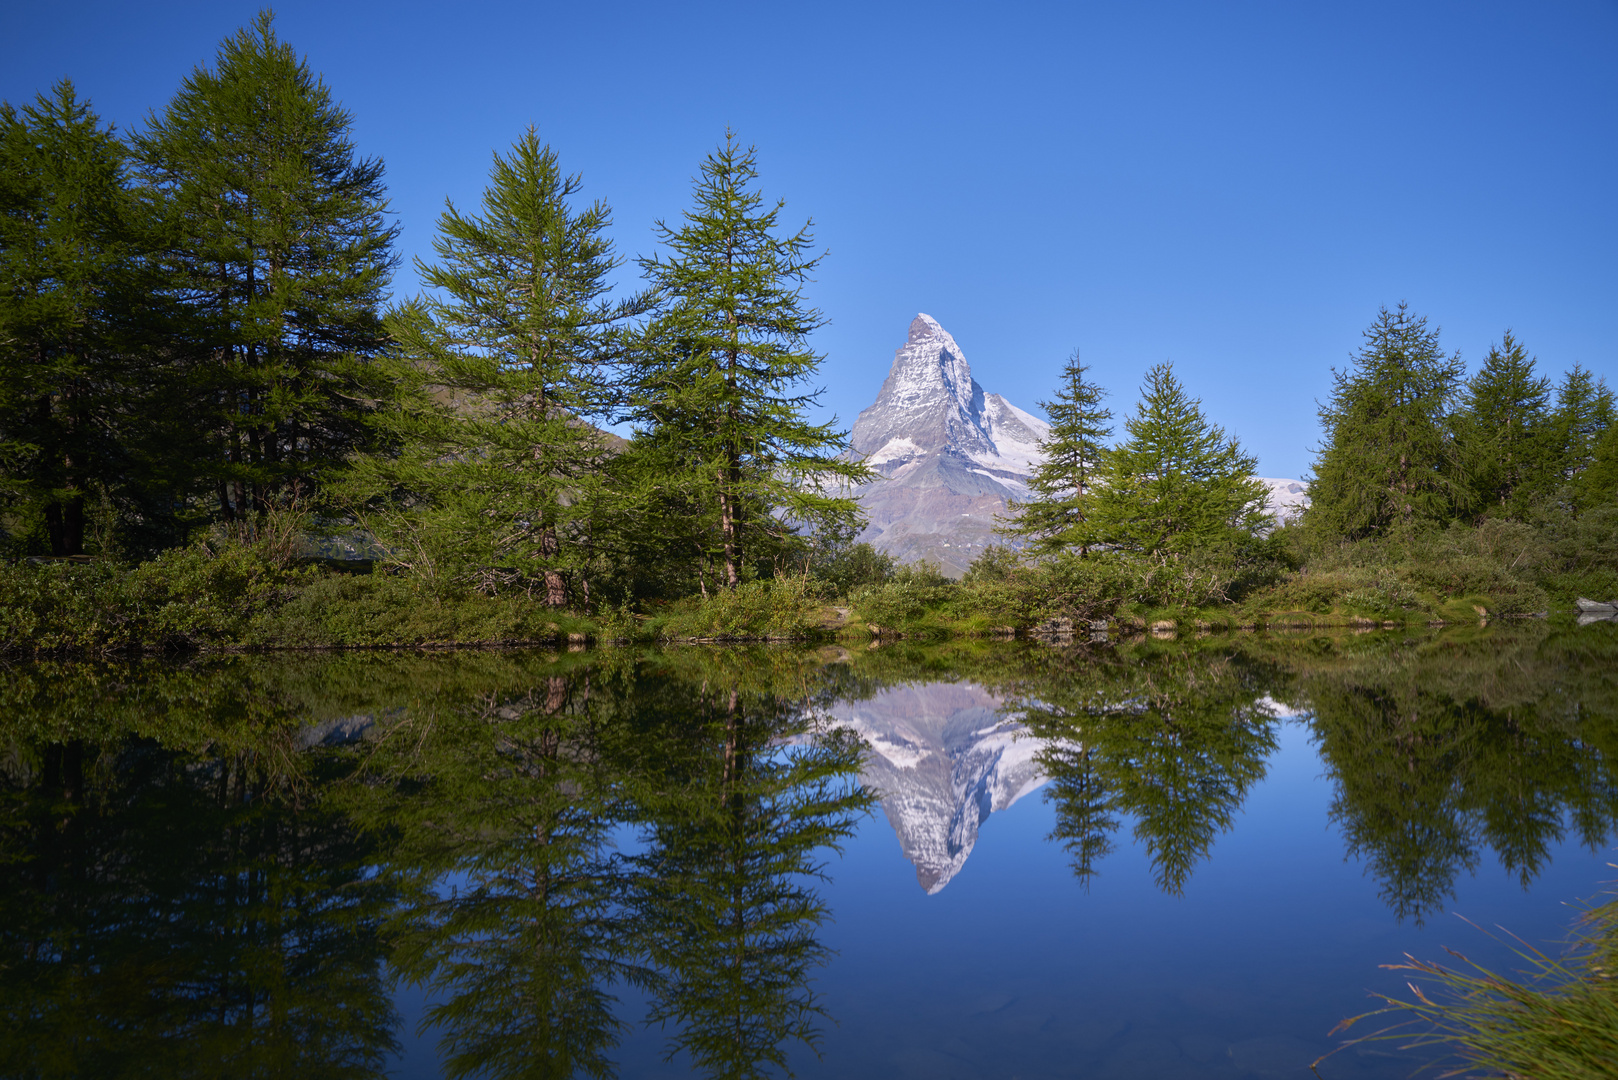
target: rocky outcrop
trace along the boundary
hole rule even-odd
[[[976,842],[980,828],[992,812],[1002,811],[1045,781],[1033,757],[1040,745],[1022,724],[1001,714],[1001,700],[972,683],[935,683],[894,687],[863,701],[842,701],[830,707],[831,722],[855,730],[870,746],[861,775],[862,782],[880,793],[884,812],[907,858],[915,865],[918,882],[929,894],[939,892],[962,869]]]

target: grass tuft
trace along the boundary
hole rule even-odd
[[[1334,1034],[1371,1017],[1406,1017],[1402,1021],[1346,1043],[1340,1048],[1373,1041],[1399,1040],[1403,1049],[1442,1049],[1451,1056],[1435,1063],[1446,1077],[1481,1071],[1483,1075],[1542,1080],[1593,1080],[1614,1077],[1618,1061],[1618,897],[1587,908],[1574,928],[1568,950],[1555,957],[1513,936],[1513,953],[1527,964],[1515,977],[1502,976],[1454,950],[1445,950],[1460,963],[1454,968],[1406,955],[1404,963],[1383,965],[1386,969],[1410,973],[1410,1000],[1379,994],[1387,1006],[1341,1022]]]

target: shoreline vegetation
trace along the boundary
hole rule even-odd
[[[1601,534],[1618,515],[1593,514],[1571,538],[1502,522],[1432,532],[1417,545],[1348,544],[1277,573],[1236,600],[1180,604],[1151,602],[1169,574],[1193,576],[1185,567],[1097,557],[1026,560],[1008,549],[992,549],[958,582],[927,564],[900,566],[862,545],[850,549],[841,563],[813,566],[806,573],[747,581],[709,595],[584,612],[559,610],[525,591],[425,586],[419,579],[372,561],[317,558],[299,554],[306,542],[285,529],[253,540],[216,536],[132,565],[105,560],[22,560],[0,568],[0,656],[60,657],[305,650],[568,646],[644,643],[864,642],[1090,635],[1182,635],[1253,631],[1402,629],[1538,618],[1572,618],[1575,595],[1617,592],[1610,567],[1588,565],[1590,534]],[[1276,548],[1305,545],[1306,533],[1290,526],[1271,535]]]
[[[1206,414],[1184,372],[1165,362],[1145,371],[1133,408],[1116,414],[1075,349],[1041,408],[1052,420],[1022,502],[1010,502],[993,545],[953,581],[930,564],[902,565],[867,542],[858,491],[874,477],[834,418],[818,423],[816,332],[829,322],[806,292],[822,261],[811,226],[759,189],[759,153],[731,131],[701,160],[680,216],[652,222],[647,253],[619,254],[610,209],[531,127],[492,159],[477,203],[446,206],[414,271],[421,293],[390,297],[400,224],[388,219],[384,163],[359,153],[352,114],[265,12],[222,43],[139,128],[117,133],[64,80],[26,105],[0,105],[0,654],[12,656],[610,641],[987,638],[1044,632],[1200,633],[1243,628],[1453,624],[1567,610],[1576,596],[1618,598],[1618,406],[1603,380],[1576,363],[1554,382],[1509,329],[1472,372],[1405,303],[1379,310],[1318,408],[1322,429],[1302,514],[1278,522],[1251,452]],[[614,284],[629,264],[641,270],[637,289]]]

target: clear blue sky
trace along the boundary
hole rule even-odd
[[[1300,476],[1318,432],[1314,406],[1380,306],[1407,299],[1473,367],[1509,326],[1555,375],[1578,361],[1618,384],[1618,5],[1609,2],[1316,4],[751,4],[357,3],[280,3],[277,25],[354,113],[361,151],[384,158],[406,257],[425,250],[444,197],[470,205],[482,190],[492,150],[508,146],[529,122],[615,211],[614,237],[626,256],[650,251],[653,219],[679,217],[700,159],[730,125],[760,149],[763,190],[787,200],[789,219],[812,217],[829,256],[810,294],[833,321],[819,336],[827,405],[847,424],[873,398],[915,311],[932,313],[958,338],[981,385],[1028,409],[1050,393],[1065,355],[1079,345],[1122,411],[1132,407],[1143,370],[1169,358],[1210,415],[1258,453],[1266,476]],[[121,129],[137,124],[260,5],[216,0],[208,3],[7,3],[0,15],[0,97],[20,103],[65,74]]]

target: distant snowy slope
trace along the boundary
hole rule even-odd
[[[1269,478],[1256,478],[1269,489],[1268,509],[1275,517],[1278,524],[1284,524],[1300,515],[1310,502],[1306,484],[1300,480]]]

